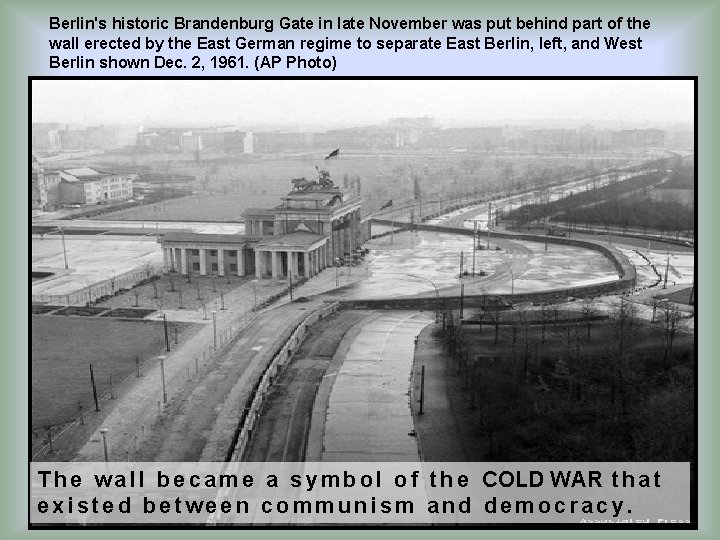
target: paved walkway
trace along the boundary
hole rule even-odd
[[[447,379],[449,370],[454,369],[454,361],[446,351],[443,337],[433,336],[434,325],[424,327],[419,336],[413,368],[412,389],[414,420],[422,460],[443,462],[456,461],[467,461],[462,446],[458,442],[460,438],[447,393]],[[423,414],[419,415],[419,406],[422,366],[425,370],[423,400]]]
[[[360,331],[351,335],[352,340],[337,374],[328,403],[323,441],[322,461],[418,461],[419,457],[409,400],[409,382],[414,352],[414,340],[422,328],[430,322],[429,315],[413,312],[387,312],[362,324]]]

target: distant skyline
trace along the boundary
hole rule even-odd
[[[331,80],[121,80],[51,80],[32,81],[32,121],[86,124],[181,125],[234,125],[247,129],[273,126],[302,129],[379,124],[392,117],[434,117],[440,126],[539,123],[551,124],[586,123],[628,127],[656,125],[694,124],[694,88],[691,80]]]

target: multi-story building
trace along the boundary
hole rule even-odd
[[[52,123],[32,123],[32,151],[35,153],[55,153],[61,149],[60,136],[60,124]]]
[[[90,126],[82,128],[67,128],[59,132],[60,142],[60,146],[62,150],[85,150],[109,147],[118,143],[117,133],[113,127],[100,125],[102,126]]]
[[[59,203],[59,186],[61,179],[57,172],[44,172],[35,156],[32,156],[31,167],[31,206],[33,210],[53,210]]]
[[[193,130],[189,130],[181,134],[179,138],[179,142],[180,152],[187,153],[202,151],[213,152],[242,153],[244,150],[244,146],[245,132],[235,128],[227,127],[216,128]]]
[[[90,168],[79,168],[60,171],[59,175],[62,181],[59,186],[59,200],[62,205],[78,204],[83,205],[107,203],[130,199],[133,195],[133,181],[136,175],[126,174],[103,173]]]
[[[176,271],[184,274],[188,273],[243,276],[254,275],[259,278],[311,277],[334,263],[337,259],[354,253],[366,238],[366,230],[361,224],[361,199],[347,189],[335,187],[327,174],[321,172],[319,181],[293,180],[294,189],[282,198],[282,203],[269,209],[248,208],[244,211],[245,235],[187,233],[173,232],[163,235],[159,241],[163,250],[166,271]]]

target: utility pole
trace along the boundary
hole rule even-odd
[[[107,463],[108,461],[108,452],[106,439],[106,435],[109,430],[107,429],[109,428],[102,428],[98,430],[101,434],[103,440],[104,462]]]
[[[166,351],[170,353],[169,337],[168,335],[167,318],[166,314],[163,314],[164,334],[166,347]]]
[[[460,256],[460,264],[459,279],[462,279],[463,273],[463,251],[461,251]]]
[[[160,365],[161,369],[161,378],[162,386],[163,400],[163,404],[167,404],[167,398],[165,381],[165,377],[164,366],[165,356],[159,356]]]
[[[65,241],[64,228],[60,227],[62,246],[64,259],[64,263],[65,269],[68,269],[67,255]]]
[[[212,311],[213,329],[213,335],[214,339],[213,346],[214,351],[217,351],[217,334],[216,311]]]
[[[424,389],[425,371],[425,367],[423,364],[421,367],[420,396],[419,415],[423,415],[424,413],[423,409],[424,401]]]
[[[474,278],[475,274],[476,251],[477,247],[476,245],[477,243],[477,222],[478,221],[474,220],[473,239],[473,246],[472,269],[472,275]]]
[[[459,319],[463,319],[464,307],[464,284],[465,283],[461,284],[460,307],[459,318]]]
[[[95,382],[93,369],[92,364],[89,364],[90,374],[92,387],[93,391],[93,395],[95,406],[96,413],[100,411],[98,401],[96,386]]]

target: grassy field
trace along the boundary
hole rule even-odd
[[[178,221],[235,221],[240,220],[242,211],[248,207],[266,207],[275,205],[279,203],[278,195],[244,193],[224,193],[220,194],[205,194],[168,200],[160,203],[157,216],[159,220]],[[145,220],[150,222],[155,220],[155,210],[153,205],[143,205],[107,213],[96,217],[100,220]]]
[[[41,429],[49,425],[61,424],[76,419],[79,415],[79,404],[86,411],[94,410],[93,397],[88,363],[92,363],[99,396],[109,393],[111,376],[115,387],[122,378],[136,370],[135,358],[139,357],[141,361],[161,352],[164,344],[163,323],[90,318],[54,316],[32,316],[32,409],[31,413],[33,429]]]

